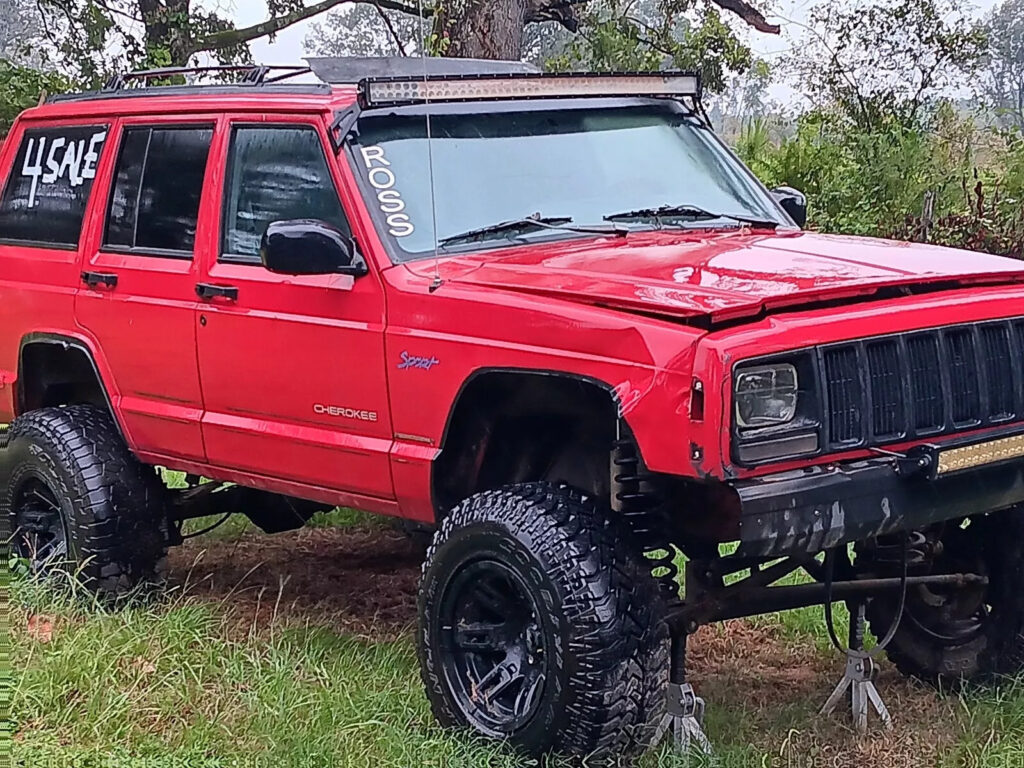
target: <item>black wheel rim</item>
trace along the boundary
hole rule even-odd
[[[43,574],[66,562],[68,558],[68,538],[62,510],[55,494],[41,479],[30,479],[20,487],[16,495],[12,512],[13,534],[11,543],[14,554],[26,562],[33,573]]]
[[[537,603],[524,581],[512,568],[496,560],[477,560],[460,567],[448,581],[440,600],[440,631],[441,665],[454,698],[470,725],[485,733],[505,737],[512,735],[528,724],[539,706],[549,675],[550,654]]]

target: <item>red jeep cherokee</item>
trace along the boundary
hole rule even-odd
[[[1024,493],[1024,264],[983,254],[803,232],[804,200],[794,190],[767,191],[714,135],[700,107],[698,79],[683,74],[551,76],[496,62],[313,60],[320,84],[297,83],[285,72],[256,67],[236,84],[189,86],[152,84],[183,73],[163,71],[116,79],[100,92],[55,97],[19,117],[0,154],[0,418],[0,518],[11,523],[15,553],[36,572],[69,567],[108,597],[155,579],[186,518],[239,511],[270,532],[301,526],[317,509],[348,505],[437,527],[423,570],[418,641],[424,682],[438,720],[509,740],[528,753],[625,754],[639,752],[672,725],[680,739],[693,732],[701,704],[685,681],[685,638],[703,623],[801,606],[847,601],[857,630],[864,615],[902,671],[935,681],[977,679],[1018,670],[1024,657],[1021,504]],[[190,488],[168,491],[155,467],[187,472]],[[678,577],[679,552],[686,555],[684,601]],[[799,569],[812,578],[776,584]]]

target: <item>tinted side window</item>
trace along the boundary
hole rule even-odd
[[[153,251],[193,252],[199,208],[208,156],[213,134],[213,127],[163,128],[126,128],[123,137],[110,204],[104,245]]]
[[[62,247],[73,247],[78,244],[84,216],[101,150],[107,135],[107,126],[69,126],[49,129],[32,129],[25,131],[0,202],[0,239],[31,242]]]
[[[222,252],[227,259],[258,263],[260,241],[270,222],[292,219],[321,219],[349,234],[350,230],[329,170],[319,134],[311,127],[252,127],[236,128],[232,137],[229,165]]]

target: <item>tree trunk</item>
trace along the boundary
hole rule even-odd
[[[526,24],[528,5],[527,0],[500,0],[494,3],[483,0],[450,0],[444,3],[435,23],[435,29],[446,46],[442,50],[443,54],[450,57],[513,60],[520,60],[523,49],[523,31]]]

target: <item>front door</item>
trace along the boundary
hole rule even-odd
[[[223,206],[219,255],[208,264],[200,286],[206,297],[200,306],[199,362],[206,408],[202,428],[211,465],[311,486],[379,498],[393,497],[388,453],[392,444],[384,364],[384,302],[382,285],[376,273],[357,278],[342,275],[288,276],[273,274],[262,267],[259,256],[260,240],[270,222],[299,219],[320,219],[346,232],[351,231],[338,191],[339,179],[320,118],[282,124],[234,122],[226,139]]]
[[[109,365],[121,400],[116,404],[137,450],[153,459],[164,453],[201,462],[205,457],[200,424],[203,405],[198,372],[195,325],[198,302],[195,289],[197,274],[196,251],[200,212],[215,121],[196,118],[178,122],[148,120],[123,120],[118,138],[119,146],[104,210],[105,222],[88,244],[82,268],[85,284],[76,299],[76,319],[97,339]]]

